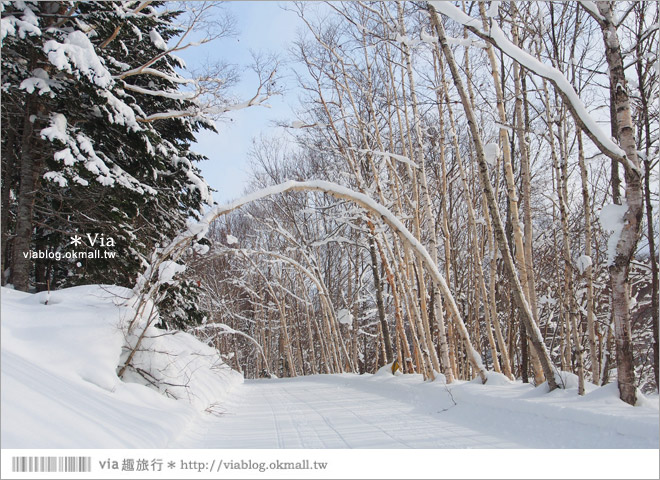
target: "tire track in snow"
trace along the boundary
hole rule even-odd
[[[226,406],[227,413],[220,418],[208,420],[214,424],[203,428],[207,433],[205,439],[201,422],[194,436],[196,448],[437,448],[456,447],[456,443],[470,447],[491,446],[481,438],[478,432],[428,414],[416,412],[416,402],[409,402],[383,395],[377,391],[366,391],[349,382],[333,382],[327,383],[326,379],[307,378],[303,379],[280,379],[273,381],[249,381],[237,389],[236,394]]]
[[[271,412],[271,416],[275,429],[278,448],[284,448],[284,444],[278,419],[278,415],[276,413],[271,400],[270,395],[265,395],[265,397]]]
[[[352,448],[352,446],[348,443],[344,437],[340,432],[325,415],[324,415],[315,407],[310,403],[303,400],[298,396],[294,394],[288,389],[284,386],[281,390],[302,403],[306,403],[307,407],[314,412],[314,414],[321,418],[328,427],[336,434],[338,439],[340,439],[346,448]],[[320,437],[316,431],[318,437]]]
[[[359,415],[349,407],[333,400],[327,401],[323,403],[337,405],[341,409],[350,413],[357,421],[357,423],[364,423],[376,430],[379,431],[392,440],[397,444],[400,444],[407,448],[414,448],[414,447],[402,440],[395,437],[383,428],[377,425],[376,423],[369,420],[363,415]],[[331,423],[324,415],[319,412],[319,410],[311,405],[309,405],[325,422],[333,430],[340,436],[348,448],[352,448],[347,441],[344,439],[342,435]],[[294,393],[288,392],[290,395],[298,400],[301,400],[299,396],[295,395]]]
[[[293,443],[293,448],[319,448],[319,445],[313,445],[314,441],[310,442],[310,433],[316,438],[323,448],[338,448],[333,445],[328,445],[321,432],[314,426],[313,422],[309,422],[309,408],[308,402],[294,395],[284,384],[277,385],[269,384],[264,386],[264,396],[267,400],[273,416],[279,448],[291,448]],[[295,435],[292,442],[291,435],[287,435],[283,424],[278,418],[285,419],[287,424],[291,426],[291,430]],[[340,439],[342,435],[329,424],[328,425]],[[342,439],[345,448],[351,447]],[[306,419],[302,423],[299,418]],[[298,402],[291,402],[292,398]]]
[[[291,420],[294,427],[302,448],[318,448],[319,446],[314,444],[306,433],[308,433],[314,436],[321,446],[321,448],[330,448],[318,430],[313,428],[308,419],[305,418],[303,410],[299,409],[297,412],[299,415],[292,413]],[[298,416],[302,416],[306,420],[302,421],[297,420]]]

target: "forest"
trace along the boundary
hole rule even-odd
[[[249,379],[343,373],[373,374],[386,365],[431,379],[487,381],[491,371],[525,383],[565,389],[569,372],[582,396],[587,384],[604,385],[617,381],[621,400],[635,406],[638,395],[658,392],[658,230],[660,90],[660,8],[656,2],[284,2],[302,27],[287,60],[256,55],[254,97],[239,100],[230,92],[239,74],[220,58],[202,71],[189,71],[177,53],[233,34],[234,24],[218,2],[25,2],[2,2],[2,284],[24,292],[44,292],[78,285],[109,284],[132,288],[134,318],[127,326],[125,352],[117,375],[148,375],[133,362],[149,326],[190,333],[219,352],[225,363]],[[250,180],[243,197],[225,204],[216,203],[198,165],[207,159],[193,150],[198,131],[220,129],[228,111],[263,108],[280,90],[285,73],[299,93],[298,118],[283,121],[286,136],[261,135],[252,144]],[[113,248],[114,257],[84,256],[101,246]]]

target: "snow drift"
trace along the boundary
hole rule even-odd
[[[201,411],[212,412],[236,385],[242,382],[242,377],[221,362],[216,351],[186,333],[171,333],[150,326],[142,348],[132,362],[135,368],[126,373],[124,382],[116,374],[123,357],[124,333],[119,326],[128,312],[120,305],[131,293],[129,289],[107,286],[83,286],[47,293],[29,294],[2,287],[2,448],[164,448],[177,438]]]

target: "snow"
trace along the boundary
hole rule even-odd
[[[181,448],[431,448],[658,448],[658,406],[649,400],[636,408],[619,401],[616,383],[599,388],[591,384],[586,396],[579,397],[575,388],[544,393],[528,384],[510,381],[501,375],[489,373],[489,383],[457,382],[447,385],[441,380],[425,383],[419,375],[392,375],[388,365],[374,375],[320,375],[287,379],[246,381],[224,405],[225,415],[197,424],[176,447]]]
[[[112,112],[108,113],[110,123],[113,123],[127,126],[130,130],[138,131],[142,129],[142,128],[137,121],[134,110],[127,105],[122,101],[116,97],[109,91],[103,91],[99,94],[106,99],[110,107],[112,107]]]
[[[196,222],[190,220],[187,227],[187,233],[192,236],[197,237],[195,238],[200,239],[205,236],[208,231],[209,227],[209,223],[204,221]]]
[[[233,245],[238,243],[238,239],[234,236],[229,234],[226,237],[226,241],[228,245]]]
[[[67,186],[68,185],[68,181],[60,172],[50,171],[51,172],[46,172],[43,176],[44,179],[51,181],[58,184],[59,186],[63,188]]]
[[[210,246],[206,244],[195,244],[193,248],[196,253],[200,255],[205,255],[210,250]]]
[[[164,396],[181,400],[193,406],[197,412],[210,411],[223,402],[230,388],[242,383],[243,379],[240,374],[232,370],[222,362],[216,350],[202,343],[191,334],[178,331],[166,333],[151,326],[148,337],[143,341],[141,349],[132,360],[134,367],[150,372],[152,378],[161,383],[159,390]],[[125,381],[144,384],[144,379],[132,371],[125,373]]]
[[[70,73],[74,73],[74,69],[78,72],[86,77],[100,87],[107,88],[114,82],[109,72],[105,67],[102,60],[98,57],[93,45],[84,33],[78,30],[74,30],[68,34],[63,44],[53,40],[46,41],[43,48],[48,57],[49,61],[58,69]]]
[[[487,17],[492,18],[497,16],[499,11],[499,7],[500,1],[490,1],[490,6],[486,13]]]
[[[165,395],[147,386],[142,378],[139,383],[124,382],[116,376],[125,339],[118,323],[127,312],[120,304],[132,293],[128,289],[111,286],[83,286],[47,293],[29,294],[2,287],[2,350],[1,426],[3,448],[166,448],[197,418],[210,418],[203,411],[224,400],[231,390],[242,382],[242,377],[219,362],[217,352],[186,334],[164,335],[164,331],[152,327],[148,333],[147,343],[135,360],[137,364],[175,385]]]
[[[161,50],[166,51],[168,48],[166,43],[160,34],[154,29],[152,29],[149,34],[151,40],[156,47],[157,48]]]
[[[424,30],[423,29],[420,33],[420,37],[422,42],[430,44],[436,44],[438,41],[437,37],[428,33]]]
[[[125,78],[126,76],[130,76],[130,74],[138,74],[158,76],[167,80],[174,83],[185,84],[195,84],[196,80],[192,79],[188,79],[183,77],[179,75],[171,75],[167,73],[161,71],[154,68],[147,67],[132,70],[124,72],[117,77],[121,78]],[[130,68],[129,64],[124,64],[126,67],[126,69]],[[135,87],[134,85],[130,85],[131,88]]]
[[[23,10],[23,15],[21,20],[12,15],[5,17],[3,16],[0,22],[0,40],[4,40],[6,36],[18,34],[19,38],[23,39],[27,35],[36,36],[42,33],[39,27],[39,23],[38,19],[32,10],[23,2],[16,2],[16,8]]]
[[[539,305],[547,305],[545,304],[552,306],[556,305],[557,301],[557,300],[549,295],[543,295],[538,298],[538,301]]]
[[[217,352],[186,333],[165,332],[151,326],[134,363],[165,383],[160,389],[147,387],[143,378],[133,373],[122,382],[116,374],[125,340],[118,323],[129,313],[122,304],[132,291],[114,286],[85,286],[33,295],[2,288],[2,448],[453,448],[658,448],[658,399],[641,396],[636,408],[620,401],[616,383],[600,387],[588,383],[586,396],[577,395],[576,375],[560,372],[565,388],[548,393],[547,384],[536,388],[489,371],[486,385],[477,380],[448,384],[440,374],[435,382],[424,382],[420,375],[392,375],[389,364],[373,375],[320,375],[287,379],[253,380],[242,383],[242,378],[220,362]]]
[[[104,160],[96,153],[92,140],[83,133],[77,133],[74,138],[69,134],[67,117],[60,113],[52,113],[49,126],[41,130],[41,137],[52,142],[56,140],[68,145],[68,147],[58,151],[53,155],[55,160],[63,162],[65,166],[70,167],[79,162],[83,162],[86,169],[97,176],[96,181],[105,186],[112,186],[116,183],[140,194],[148,194],[155,195],[156,191],[150,186],[140,182],[117,165],[108,166]],[[44,178],[54,181],[62,186],[66,185],[66,178],[62,173],[52,172],[46,172]],[[73,173],[73,179],[82,186],[88,183]],[[110,98],[117,99],[108,92],[102,92]]]
[[[193,91],[182,91],[172,90],[174,91],[154,90],[147,89],[134,85],[130,85],[128,84],[124,86],[128,90],[147,95],[156,96],[173,99],[180,100],[193,99],[198,96],[198,93]]]
[[[605,205],[602,209],[599,215],[599,221],[603,229],[612,232],[608,240],[607,256],[608,260],[607,266],[612,264],[616,255],[616,247],[620,237],[624,224],[624,216],[628,206],[624,203],[623,205],[611,204]]]
[[[377,155],[375,156],[387,157],[409,165],[414,168],[419,168],[417,164],[409,158],[405,156],[388,152],[380,151],[376,150],[360,149],[358,153]]]
[[[353,321],[353,316],[351,313],[348,309],[342,309],[337,312],[337,318],[339,322],[340,323],[346,325],[352,325]]]
[[[585,0],[580,0],[580,2],[581,6],[587,10],[591,15],[600,20],[603,21],[605,20],[603,16],[601,15],[597,6],[593,1]]]
[[[482,42],[469,38],[465,38],[447,37],[447,43],[450,45],[457,45],[467,47],[474,47],[484,49],[488,48],[486,42]]]
[[[28,93],[32,93],[36,90],[38,90],[39,95],[43,95],[47,93],[50,93],[51,98],[55,96],[51,89],[51,85],[54,85],[56,82],[50,80],[47,72],[41,68],[37,68],[32,72],[34,77],[27,78],[21,82],[18,88],[24,90]]]
[[[626,205],[608,204],[603,207],[599,215],[599,220],[603,229],[614,232],[621,229],[623,225],[623,217],[627,208]]]
[[[41,136],[51,141],[58,140],[65,143],[70,139],[67,132],[67,120],[64,114],[56,113],[51,116],[50,126],[41,130]]]
[[[395,37],[395,42],[401,43],[402,44],[408,47],[413,47],[417,46],[420,42],[420,41],[413,39],[412,39],[406,35],[397,34]]]
[[[379,368],[373,376],[376,377],[384,377],[388,378],[392,376],[392,375],[396,376],[403,375],[398,367],[395,372],[392,372],[392,367],[393,369],[394,361]],[[435,381],[439,381],[442,376],[443,380],[445,375],[439,374]]]
[[[189,168],[186,172],[186,177],[189,182],[188,186],[193,190],[197,190],[199,193],[202,201],[207,204],[213,204],[213,198],[211,193],[210,188],[206,182],[201,176],[197,175],[193,169],[193,165],[189,164]]]
[[[498,157],[500,156],[500,151],[498,143],[489,143],[484,146],[484,152],[487,163],[492,166],[496,165]]]
[[[582,255],[578,258],[577,262],[577,265],[576,265],[580,274],[583,274],[587,269],[593,265],[591,257],[586,255]]]
[[[185,266],[177,263],[173,261],[168,260],[159,265],[159,282],[164,284],[167,283],[172,283],[174,276],[185,271]]]
[[[169,110],[157,113],[142,117],[143,122],[151,122],[157,120],[172,118],[191,116],[191,111],[185,110]]]

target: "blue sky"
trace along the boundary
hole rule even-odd
[[[228,114],[226,120],[217,123],[219,133],[203,132],[198,134],[198,143],[192,148],[210,159],[200,164],[203,175],[211,187],[215,189],[214,199],[220,203],[242,196],[248,174],[247,155],[253,139],[262,133],[266,135],[284,135],[283,128],[274,126],[276,121],[291,123],[295,118],[294,110],[297,102],[297,93],[289,71],[289,66],[280,67],[286,89],[285,95],[272,97],[268,102],[271,108],[253,107]],[[218,40],[202,46],[188,49],[178,53],[192,70],[207,59],[218,59],[236,65],[242,69],[240,82],[231,90],[237,97],[245,101],[254,95],[258,84],[256,75],[248,68],[252,61],[251,51],[277,54],[284,60],[288,60],[288,50],[300,25],[298,18],[295,13],[281,8],[287,2],[263,1],[224,2],[225,7],[235,19],[238,35],[232,38]]]

